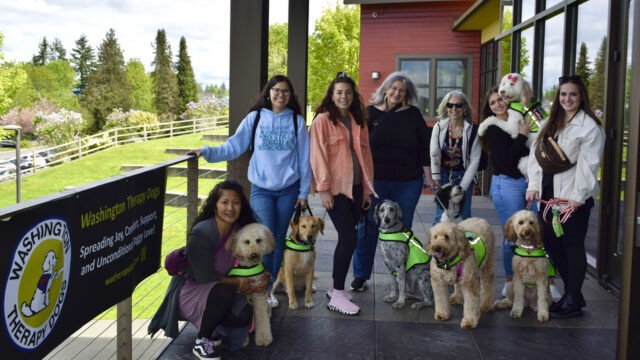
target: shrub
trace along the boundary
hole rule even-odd
[[[120,109],[115,109],[107,118],[105,125],[103,130],[120,129],[117,134],[137,134],[142,133],[146,130],[148,132],[154,132],[158,130],[158,118],[156,114],[148,112],[136,110],[131,110],[124,112]],[[131,136],[123,138],[125,139],[129,139],[133,137]]]
[[[224,100],[216,98],[215,96],[204,96],[196,103],[192,102],[188,103],[186,111],[179,117],[184,120],[220,116],[228,113],[228,104]]]
[[[84,128],[84,123],[81,115],[77,112],[69,111],[65,109],[61,109],[60,111],[48,114],[42,111],[38,112],[35,121],[35,127],[34,134],[38,137],[38,141],[47,145],[53,146],[68,143],[76,139],[81,133]]]
[[[40,100],[28,108],[21,109],[17,107],[13,108],[6,114],[0,117],[0,125],[19,125],[22,129],[22,133],[26,135],[33,134],[34,132],[34,122],[36,122],[36,118],[39,113],[48,114],[54,113],[58,111],[58,106],[51,102],[45,98],[41,98]]]

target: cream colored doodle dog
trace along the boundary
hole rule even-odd
[[[488,312],[494,310],[493,293],[494,263],[494,234],[489,223],[484,219],[473,217],[456,224],[447,222],[437,224],[430,229],[428,245],[426,247],[427,253],[432,256],[431,265],[431,282],[434,294],[435,306],[434,319],[441,321],[448,320],[450,316],[450,304],[463,304],[463,317],[459,326],[464,329],[471,329],[477,327],[482,312]],[[450,296],[449,285],[454,285],[454,292]]]
[[[551,299],[548,283],[548,277],[550,264],[543,246],[538,219],[536,213],[528,210],[520,210],[510,217],[505,224],[504,232],[507,239],[515,242],[515,255],[512,260],[513,280],[507,289],[507,297],[496,302],[496,308],[503,309],[511,307],[510,317],[515,318],[521,318],[524,306],[530,306],[537,314],[537,318],[541,323],[549,320],[549,307]]]
[[[262,262],[263,256],[273,251],[275,247],[275,241],[273,235],[266,226],[257,223],[253,223],[244,226],[236,233],[233,239],[232,251],[232,255],[238,259],[237,266],[230,271],[228,276],[244,276],[250,278],[253,276],[260,276],[265,270]],[[262,293],[253,293],[250,297],[254,312],[255,328],[255,343],[259,346],[267,346],[273,342],[270,320],[270,308],[267,301],[268,293],[267,289]]]
[[[325,222],[320,218],[312,216],[301,216],[297,221],[293,220],[290,221],[291,232],[290,236],[286,239],[283,257],[283,264],[280,269],[277,278],[272,287],[271,297],[280,284],[284,284],[288,297],[290,310],[296,310],[298,307],[295,291],[296,279],[304,279],[305,287],[305,308],[312,308],[314,305],[312,298],[312,293],[316,255],[315,244],[319,233],[323,234]]]

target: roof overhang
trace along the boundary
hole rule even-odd
[[[453,24],[452,29],[460,31],[467,30],[482,30],[500,18],[500,0],[478,0],[459,18]]]

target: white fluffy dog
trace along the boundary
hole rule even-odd
[[[33,296],[29,304],[23,302],[21,309],[24,316],[29,317],[34,315],[45,309],[49,305],[50,299],[50,289],[54,279],[58,278],[60,272],[55,272],[55,266],[57,262],[57,258],[54,251],[50,250],[46,255],[42,265],[43,272],[37,283]]]
[[[463,304],[463,317],[460,324],[461,328],[468,329],[477,327],[481,313],[494,310],[493,293],[494,261],[494,235],[490,225],[485,219],[473,217],[456,224],[448,222],[442,222],[432,227],[429,233],[429,240],[426,250],[432,256],[431,265],[431,282],[434,294],[435,306],[434,319],[441,321],[449,319],[450,315],[450,304]],[[449,296],[449,285],[454,285],[454,293]]]
[[[548,283],[548,271],[550,264],[543,246],[537,214],[528,210],[520,210],[510,217],[505,224],[505,235],[509,241],[515,241],[515,255],[512,260],[513,274],[513,280],[507,289],[507,297],[496,302],[496,307],[500,309],[512,307],[510,314],[512,318],[521,318],[524,306],[530,306],[537,314],[537,318],[541,323],[549,320],[549,306],[551,299]]]
[[[237,267],[249,272],[251,276],[262,276],[261,272],[257,274],[251,274],[251,269],[260,269],[264,270],[262,263],[263,256],[273,251],[275,247],[275,241],[273,235],[266,226],[257,223],[253,223],[244,226],[236,233],[233,239],[232,252],[233,256],[238,259]],[[270,308],[267,301],[268,295],[268,290],[263,293],[253,293],[250,299],[253,305],[255,324],[256,328],[255,333],[255,343],[259,346],[266,346],[272,343],[273,340],[270,321]]]
[[[507,121],[500,120],[494,116],[489,117],[480,123],[478,131],[479,136],[485,135],[488,127],[492,125],[496,125],[514,139],[519,135],[519,127],[524,119],[522,112],[516,109],[518,104],[525,108],[530,105],[533,94],[532,87],[520,74],[515,73],[511,73],[504,76],[501,81],[498,92],[509,105]],[[527,176],[527,163],[528,155],[519,159],[518,167],[522,174]],[[528,136],[527,147],[530,147],[537,135],[537,131],[532,130]]]

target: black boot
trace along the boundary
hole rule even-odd
[[[566,295],[566,293],[562,295],[562,296],[558,301],[552,302],[552,303],[549,308],[549,311],[552,312],[557,311],[561,308],[565,301]]]
[[[557,306],[549,311],[551,318],[567,318],[581,316],[582,314],[582,304],[579,296],[570,293],[565,295],[564,300],[559,306]]]

